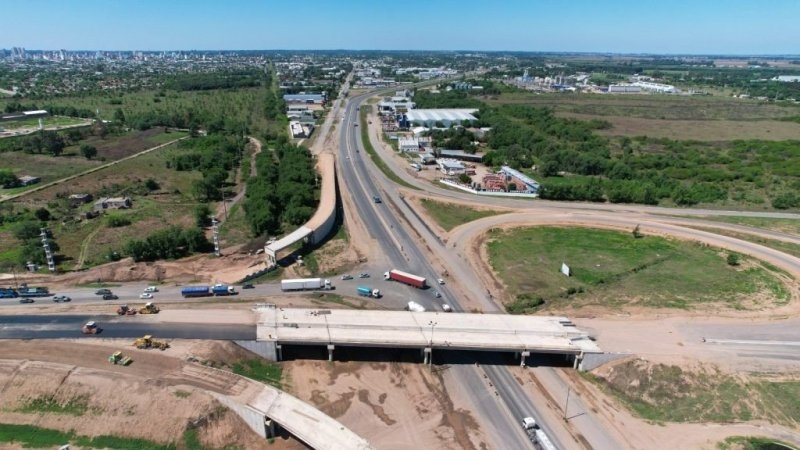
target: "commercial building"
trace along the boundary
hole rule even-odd
[[[282,97],[287,104],[292,103],[317,104],[325,104],[326,100],[326,96],[323,92],[323,94],[286,94]]]
[[[513,179],[512,181],[517,181],[517,191],[521,191],[526,193],[537,194],[539,193],[540,187],[539,183],[535,180],[512,168],[507,166],[502,166],[500,172],[501,173]]]
[[[475,163],[481,163],[483,160],[483,153],[475,153],[473,154],[467,153],[463,150],[439,149],[438,152],[442,157]]]
[[[420,152],[420,145],[419,141],[415,138],[398,138],[398,152]]]
[[[465,121],[474,122],[478,119],[472,114],[478,111],[477,109],[413,109],[406,112],[406,117],[411,124],[417,126],[435,127],[438,123],[440,126],[449,127],[454,124],[459,125]]]
[[[466,172],[466,168],[460,161],[449,159],[438,159],[437,162],[441,172],[449,176],[454,176],[462,174]]]

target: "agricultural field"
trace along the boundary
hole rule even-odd
[[[506,306],[512,314],[552,309],[563,310],[594,306],[624,311],[628,307],[699,309],[708,308],[742,310],[770,308],[785,304],[789,299],[789,293],[773,267],[740,255],[731,258],[727,252],[693,243],[652,236],[635,237],[632,233],[576,228],[537,227],[528,229],[498,230],[487,233],[487,246],[491,266],[507,287],[510,299]],[[572,271],[570,278],[560,273],[561,263],[566,263]]]

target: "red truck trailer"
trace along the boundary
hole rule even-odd
[[[394,269],[384,273],[384,280],[390,280],[397,281],[414,287],[422,289],[427,287],[426,280],[425,278],[405,272],[398,270]]]

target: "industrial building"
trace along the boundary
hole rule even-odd
[[[292,103],[315,104],[319,104],[324,105],[326,101],[326,96],[323,92],[323,94],[286,94],[282,97],[287,104]]]
[[[500,172],[500,173],[512,178],[512,181],[518,181],[517,186],[517,191],[534,194],[538,194],[541,185],[535,180],[512,168],[507,166],[502,166]]]
[[[466,172],[466,167],[459,161],[451,159],[439,159],[435,162],[437,162],[441,172],[449,176],[454,176],[462,174]]]
[[[412,125],[420,126],[433,127],[439,124],[440,126],[449,127],[454,124],[459,125],[465,121],[474,122],[478,120],[473,114],[479,109],[463,109],[414,109],[410,110],[406,113],[406,117]]]
[[[419,152],[421,147],[418,139],[414,138],[398,138],[398,152]]]
[[[443,157],[452,159],[474,163],[481,163],[483,160],[483,153],[478,153],[472,154],[468,153],[463,150],[438,149],[438,153]]]

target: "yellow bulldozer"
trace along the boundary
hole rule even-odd
[[[136,340],[133,344],[136,348],[141,349],[147,349],[154,348],[162,350],[165,350],[170,347],[169,343],[153,339],[151,335],[146,335],[141,338],[136,339]]]
[[[121,351],[117,351],[108,357],[108,361],[113,364],[126,366],[132,363],[132,358],[123,355]]]
[[[139,314],[157,314],[160,312],[160,308],[157,307],[154,303],[150,302],[146,303],[144,307],[143,307],[138,310]]]

